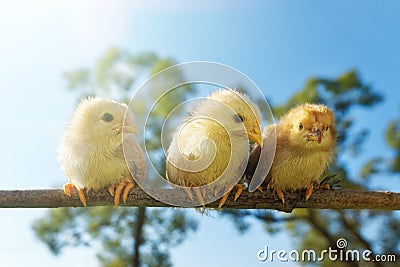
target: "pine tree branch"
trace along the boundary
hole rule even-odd
[[[284,206],[279,199],[270,191],[267,190],[262,192],[257,191],[252,193],[244,191],[236,202],[233,201],[233,193],[228,199],[224,207],[226,208],[245,209],[273,209],[290,212],[295,208],[338,209],[369,209],[400,210],[400,193],[353,190],[333,190],[329,191],[321,190],[314,192],[308,201],[304,200],[304,192],[285,193],[285,202]],[[68,207],[78,207],[82,206],[79,200],[77,193],[73,190],[71,197],[66,196],[62,189],[40,189],[38,190],[0,190],[0,208],[45,208]],[[127,203],[121,206],[152,207],[169,207],[170,205],[161,202],[155,199],[140,189],[131,189]],[[100,190],[96,192],[92,190],[87,195],[87,202],[88,206],[109,206],[113,205],[113,199],[109,193],[105,190]],[[152,193],[164,196],[169,199],[188,198],[184,193],[179,194],[177,190],[165,189],[163,190],[148,190]],[[215,208],[219,205],[217,201],[206,205],[206,207]]]

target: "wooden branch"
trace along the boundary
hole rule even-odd
[[[286,203],[283,205],[279,199],[271,191],[267,190],[262,192],[258,191],[251,193],[245,190],[236,202],[233,201],[233,193],[228,200],[223,208],[246,209],[273,209],[290,212],[295,208],[334,209],[367,209],[400,210],[400,193],[370,191],[342,190],[319,190],[315,191],[307,202],[304,198],[304,192],[286,193],[285,196]],[[82,206],[75,190],[70,197],[66,196],[62,189],[44,189],[42,190],[0,190],[0,208],[46,208],[69,207],[78,207]],[[170,207],[170,205],[161,202],[155,199],[140,189],[131,189],[127,203],[120,206]],[[101,190],[96,192],[90,191],[87,195],[87,202],[88,206],[113,206],[113,199],[109,193],[105,190]],[[186,195],[177,195],[175,190],[167,189],[162,190],[154,190],[150,193],[161,194],[172,199],[187,197]],[[217,208],[218,201],[205,205],[209,208]]]

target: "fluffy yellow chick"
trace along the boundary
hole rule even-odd
[[[262,146],[262,138],[260,126],[261,116],[257,106],[245,95],[230,89],[224,89],[214,92],[196,106],[182,123],[174,135],[170,146],[167,152],[166,172],[167,178],[171,183],[184,187],[191,200],[192,198],[191,187],[195,193],[200,205],[204,205],[204,197],[208,194],[214,194],[214,196],[223,196],[219,193],[225,193],[219,203],[219,207],[223,206],[230,192],[241,177],[246,165],[249,154],[249,139]],[[242,190],[239,185],[234,199],[238,198]],[[215,183],[206,189],[203,187]]]
[[[114,205],[118,206],[120,202],[120,195],[125,203],[130,190],[134,185],[133,174],[139,182],[145,178],[146,165],[142,151],[134,135],[138,132],[134,120],[133,113],[125,104],[121,104],[108,99],[100,98],[89,98],[82,101],[74,112],[62,135],[58,156],[62,169],[70,181],[64,185],[64,192],[70,196],[70,190],[76,187],[82,204],[86,207],[86,199],[84,191],[97,190],[108,186],[109,193],[114,196]],[[124,156],[125,149],[126,161]]]
[[[314,187],[314,183],[319,183],[321,176],[325,170],[333,160],[336,141],[336,133],[334,113],[326,105],[308,104],[304,104],[291,109],[287,114],[283,116],[279,123],[265,127],[263,133],[264,143],[267,143],[270,138],[276,133],[276,147],[275,156],[270,170],[264,181],[263,186],[267,186],[274,189],[279,197],[284,204],[284,192],[288,190],[302,189],[307,188],[305,197],[307,201],[311,195]],[[257,146],[252,151],[246,173],[252,176],[259,160],[261,148]]]

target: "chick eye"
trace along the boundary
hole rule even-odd
[[[113,115],[108,113],[104,113],[106,114],[103,114],[102,119],[103,121],[107,122],[111,122],[113,119]]]
[[[238,122],[239,123],[244,121],[244,119],[241,115],[237,114],[235,114],[234,117],[235,122]]]
[[[298,125],[299,130],[302,130],[303,128],[303,126],[301,122],[299,122]]]
[[[329,126],[327,126],[325,130],[328,131],[329,130]]]

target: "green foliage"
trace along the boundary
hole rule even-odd
[[[80,87],[86,85],[89,81],[90,77],[90,73],[88,69],[80,69],[73,71],[64,73],[64,78],[68,80],[69,85],[68,86],[69,89],[73,90],[78,87]]]
[[[400,171],[400,114],[397,118],[389,122],[385,132],[386,142],[389,147],[393,152],[393,156],[388,158],[384,158],[383,156],[373,158],[365,164],[361,171],[361,177],[368,178],[376,174],[387,173],[398,174]]]
[[[142,53],[134,55],[114,47],[108,50],[97,62],[93,71],[89,68],[83,68],[63,73],[68,83],[68,88],[73,91],[78,93],[78,99],[91,95],[103,95],[116,98],[121,101],[126,102],[130,99],[133,86],[143,77],[149,77],[155,69],[162,70],[161,62],[165,68],[174,64],[171,59],[161,59],[152,53]],[[166,65],[167,61],[171,65]]]
[[[64,247],[68,245],[74,245],[72,246],[81,245],[88,245],[86,236],[83,235],[79,229],[80,225],[78,220],[74,220],[77,210],[78,209],[61,208],[59,209],[53,209],[49,211],[47,216],[36,221],[33,227],[37,237],[42,241],[47,244],[50,250],[55,254],[59,254]]]
[[[372,174],[379,173],[381,168],[380,169],[380,165],[383,163],[383,159],[381,158],[374,158],[365,163],[364,165],[360,172],[360,174],[362,178],[366,178],[370,176]]]
[[[399,173],[400,171],[400,115],[399,118],[390,122],[386,130],[386,140],[388,144],[395,152],[393,159],[389,160],[389,171],[393,172],[394,173]]]
[[[46,243],[51,251],[56,254],[60,253],[63,248],[67,246],[78,246],[82,245],[86,246],[101,245],[102,249],[98,254],[98,257],[103,266],[129,266],[132,260],[134,243],[137,242],[134,238],[135,225],[137,224],[136,208],[97,207],[84,209],[80,208],[73,209],[69,208],[63,208],[50,210],[47,216],[35,222],[33,228],[37,236],[42,242]],[[187,217],[184,210],[174,209],[147,208],[147,216],[143,230],[143,237],[141,241],[141,256],[143,266],[170,266],[169,261],[169,252],[168,248],[173,247],[181,243],[190,231],[196,230],[197,226],[196,221]]]

